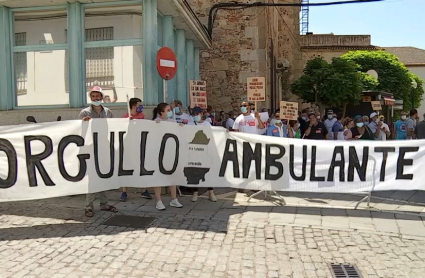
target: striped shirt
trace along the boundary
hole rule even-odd
[[[99,113],[94,110],[91,105],[90,106],[82,110],[81,111],[79,115],[79,119],[82,119],[86,117],[95,118],[112,118],[114,117],[111,110],[109,108],[102,106],[101,105],[102,109],[100,113]]]

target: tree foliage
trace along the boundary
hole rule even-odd
[[[398,60],[398,57],[393,54],[383,51],[351,51],[340,57],[343,59],[356,63],[360,71],[364,73],[372,69],[378,73],[378,83],[374,90],[383,91],[393,93],[395,98],[403,100],[405,109],[412,107],[412,89],[413,91],[414,107],[419,107],[424,92],[423,81],[416,75],[409,72],[405,65]],[[411,84],[412,80],[415,80],[418,84],[418,89],[413,90]]]
[[[307,62],[304,70],[304,74],[292,84],[291,89],[294,94],[301,98],[306,102],[310,102],[331,107],[338,107],[343,108],[348,103],[357,103],[361,98],[361,94],[363,90],[363,80],[368,80],[368,86],[372,87],[376,84],[371,80],[360,73],[357,65],[353,62],[340,58],[334,58],[330,64],[321,58],[315,58]]]

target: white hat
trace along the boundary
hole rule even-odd
[[[370,114],[370,118],[372,118],[376,116],[377,116],[379,115],[375,112],[373,112]]]
[[[94,86],[94,88],[93,86],[90,92],[90,94],[93,92],[97,92],[101,94],[103,98],[102,88],[98,86]]]

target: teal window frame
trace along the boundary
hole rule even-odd
[[[105,47],[128,46],[132,46],[143,45],[143,37],[140,39],[131,39],[113,40],[101,41],[87,42],[83,39],[83,47],[82,51],[83,55],[83,66],[84,70],[83,75],[84,85],[86,81],[85,62],[85,49],[90,48]],[[124,4],[129,5],[143,5],[143,0],[133,0],[129,1],[116,1],[112,2],[90,3],[82,4],[83,15],[82,24],[83,31],[85,32],[85,9],[93,7],[111,7]],[[125,100],[124,102],[108,103],[104,104],[105,106],[110,107],[118,107],[127,106],[127,101]],[[87,100],[87,92],[82,92],[81,98],[83,101],[82,106],[86,106]],[[143,86],[144,88],[144,81]]]
[[[9,31],[11,47],[10,57],[11,61],[12,80],[8,80],[13,85],[11,86],[12,90],[9,92],[8,99],[10,106],[14,110],[40,109],[53,108],[69,108],[69,104],[65,105],[61,104],[57,105],[44,105],[22,106],[17,106],[16,77],[14,61],[14,53],[20,52],[43,51],[64,50],[68,50],[68,44],[55,44],[35,45],[15,46],[15,25],[14,14],[15,12],[30,11],[44,11],[61,10],[65,10],[67,14],[67,20],[69,11],[67,5],[57,5],[53,6],[33,7],[17,8],[13,8],[9,9],[9,21],[10,27]],[[69,62],[69,52],[66,58]],[[70,97],[71,91],[68,98],[70,103]]]

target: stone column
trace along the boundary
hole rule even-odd
[[[174,52],[176,52],[174,30],[173,21],[173,17],[171,16],[165,15],[167,16],[163,16],[163,46],[171,48]],[[177,98],[177,79],[176,75],[173,79],[168,81],[168,102],[170,102]]]
[[[195,74],[195,78],[196,80],[200,80],[200,48],[196,47],[195,46],[194,53],[194,60]]]
[[[1,37],[0,49],[0,110],[9,110],[13,108],[13,104],[12,97],[14,97],[12,88],[14,82],[13,77],[12,71],[10,70],[12,67],[12,53],[11,49],[12,47],[12,43],[10,39],[10,22],[9,9],[6,7],[0,7],[0,39]]]
[[[176,44],[177,56],[177,98],[182,102],[184,107],[187,107],[187,102],[188,94],[187,89],[188,85],[186,69],[186,42],[184,30],[179,29],[176,33],[177,39],[177,46]]]
[[[188,84],[189,80],[194,80],[195,78],[195,70],[194,51],[194,41],[192,40],[186,40],[186,62],[187,78],[186,83],[188,89]],[[186,102],[188,106],[189,104],[189,93],[187,90],[186,95]]]

